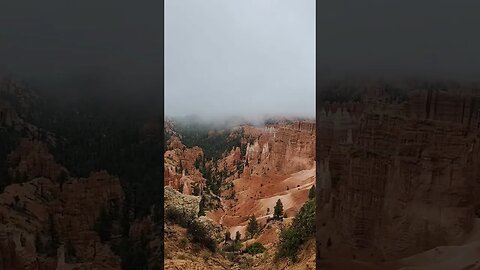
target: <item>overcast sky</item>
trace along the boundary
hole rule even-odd
[[[162,2],[155,0],[144,0],[140,3],[128,0],[88,0],[76,1],[54,0],[25,0],[21,1],[0,1],[0,70],[11,73],[18,79],[25,79],[30,82],[34,81],[46,87],[59,87],[58,91],[68,92],[82,78],[88,80],[93,77],[106,81],[98,90],[123,90],[140,95],[147,89],[161,93],[162,82],[159,73],[162,67],[162,29],[161,14]]]
[[[393,76],[397,77],[408,76],[451,78],[461,80],[480,80],[480,1],[476,0],[361,0],[342,0],[326,1],[317,1],[319,13],[317,14],[319,50],[317,52],[319,60],[318,70],[322,76],[332,72],[356,74],[367,74],[377,76]]]
[[[170,116],[198,115],[211,118],[234,115],[247,116],[268,114],[277,115],[314,116],[315,107],[315,0],[165,0],[165,113]]]

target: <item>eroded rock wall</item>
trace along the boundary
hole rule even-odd
[[[325,239],[336,234],[354,248],[374,250],[384,258],[399,258],[440,245],[457,243],[463,240],[473,224],[474,210],[479,201],[475,193],[480,188],[478,169],[479,131],[476,126],[478,112],[476,96],[452,96],[443,92],[427,92],[414,94],[402,110],[390,110],[391,105],[380,106],[368,105],[358,116],[329,114],[320,119],[319,149],[320,153],[318,165],[320,181],[318,206],[321,211],[320,223],[334,223],[331,230],[324,230],[320,238]]]
[[[314,165],[315,155],[315,123],[311,122],[298,122],[288,125],[274,125],[264,128],[264,131],[259,134],[255,131],[246,130],[246,134],[251,136],[255,139],[248,143],[246,150],[246,156],[247,164],[244,171],[245,175],[256,175],[263,176],[271,174],[278,174],[285,175],[303,170],[309,169]]]

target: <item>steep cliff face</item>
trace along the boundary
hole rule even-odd
[[[440,245],[461,243],[472,227],[474,219],[474,210],[480,201],[475,195],[480,186],[478,171],[479,140],[478,119],[479,105],[475,96],[435,91],[420,91],[411,95],[408,103],[399,105],[371,103],[363,105],[362,111],[348,110],[338,118],[338,112],[331,114],[325,113],[320,120],[319,149],[319,185],[317,223],[319,242],[326,243],[328,237],[338,244],[346,241],[357,255],[364,253],[366,260],[396,259],[426,250]]]
[[[247,164],[244,171],[247,175],[255,176],[273,174],[288,174],[311,168],[314,164],[315,150],[315,123],[298,122],[290,125],[272,125],[261,129],[245,128],[245,135],[254,138],[252,143],[248,143],[246,150],[246,156]]]

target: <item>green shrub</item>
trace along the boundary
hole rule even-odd
[[[263,253],[266,249],[261,243],[257,242],[256,242],[249,246],[244,250],[245,253],[249,253],[249,254],[253,255],[261,253]]]
[[[278,199],[274,208],[274,211],[273,218],[279,220],[277,219],[281,219],[283,215],[283,205],[280,199]]]
[[[241,233],[238,231],[236,232],[235,241],[240,241],[241,239]]]
[[[231,241],[231,235],[230,231],[227,231],[225,234],[225,242],[230,241]]]
[[[224,247],[224,251],[231,252],[233,252],[240,251],[241,247],[242,246],[240,241],[232,241],[232,242]]]
[[[249,235],[250,238],[252,238],[258,233],[259,229],[259,225],[254,215],[252,215],[249,220],[247,227],[247,231]]]

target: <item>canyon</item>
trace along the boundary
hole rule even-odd
[[[278,244],[281,231],[292,222],[295,215],[308,199],[310,189],[314,188],[315,178],[315,123],[311,121],[297,121],[293,122],[279,122],[260,127],[246,124],[229,130],[224,136],[238,140],[238,144],[230,149],[226,149],[222,156],[216,160],[204,158],[204,151],[199,146],[187,147],[181,143],[181,132],[177,132],[168,140],[165,155],[165,188],[172,188],[185,196],[198,197],[206,207],[204,219],[218,228],[217,239],[221,250],[229,244],[222,239],[227,231],[233,239],[239,232],[243,249],[257,241],[267,248],[266,253],[253,256],[251,264],[237,269],[272,269],[272,267],[280,269],[293,269],[297,267],[303,269],[315,269],[315,244],[311,241],[303,247],[307,254],[302,254],[300,262],[293,264],[289,262],[274,262],[274,255]],[[217,174],[222,176],[218,194],[213,193],[206,178],[205,171],[199,163],[201,159],[205,160],[205,166]],[[247,229],[249,220],[253,215],[260,228],[259,233],[252,237],[247,237],[249,234]],[[279,199],[283,203],[284,218],[280,221],[273,218],[275,205]],[[179,254],[166,259],[166,269],[175,269]],[[176,249],[169,246],[169,236],[165,235],[165,253]],[[217,269],[236,269],[240,265],[233,263]],[[223,259],[224,263],[233,261]],[[180,203],[176,207],[185,207]],[[167,224],[165,228],[174,228]]]
[[[374,95],[365,95],[361,102],[324,103],[317,111],[317,121],[319,128],[317,147],[318,158],[317,163],[317,247],[322,258],[320,265],[326,269],[480,269],[478,244],[479,196],[480,183],[479,172],[479,121],[480,97],[477,92],[464,90],[420,89],[408,92],[408,99],[402,102],[387,102],[388,93],[378,88]]]
[[[23,84],[8,77],[0,77],[0,270],[25,270],[136,269],[160,269],[163,255],[159,217],[161,208],[145,200],[159,198],[151,194],[155,192],[154,184],[145,184],[157,174],[160,180],[158,161],[153,154],[147,159],[147,153],[161,153],[161,146],[156,149],[160,127],[156,122],[145,118],[136,122],[120,121],[115,123],[107,117],[116,105],[102,112],[93,112],[91,106],[78,101],[66,106],[60,101],[54,102]],[[127,181],[129,171],[135,174],[135,191],[148,195],[138,198]],[[149,212],[141,210],[140,202],[145,204]],[[129,164],[138,164],[132,170],[128,169]],[[148,159],[155,163],[156,167],[150,167]]]

